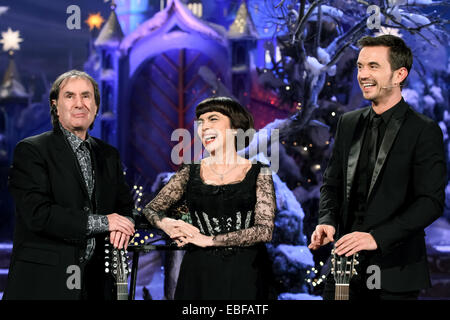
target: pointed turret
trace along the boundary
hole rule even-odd
[[[9,99],[15,99],[19,100],[24,99],[28,99],[29,95],[20,81],[20,79],[14,59],[13,55],[10,55],[9,64],[7,69],[4,75],[2,83],[0,89],[0,99],[4,100]]]
[[[234,21],[230,26],[228,34],[229,38],[258,38],[258,33],[250,13],[248,7],[247,1],[243,0],[239,8]]]
[[[117,16],[115,10],[115,6],[112,6],[112,10],[110,15],[107,21],[104,25],[99,34],[99,35],[94,43],[96,47],[118,47],[124,37],[124,35]]]

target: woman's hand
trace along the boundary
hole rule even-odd
[[[176,233],[171,236],[172,239],[176,242],[179,247],[183,247],[185,245],[189,243],[193,244],[199,247],[207,247],[214,246],[213,240],[213,236],[207,236],[203,234],[199,233],[195,233],[192,237],[187,237],[185,236],[181,233]]]
[[[157,227],[164,231],[167,235],[173,238],[174,235],[177,235],[177,237],[182,237],[191,238],[196,234],[200,233],[199,229],[190,224],[183,221],[165,217],[161,221],[157,223]]]

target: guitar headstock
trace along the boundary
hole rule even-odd
[[[113,276],[117,283],[121,283],[122,284],[127,282],[127,278],[131,271],[129,267],[129,259],[127,250],[114,248],[115,247],[110,244],[109,237],[105,237],[105,247],[104,251],[105,255],[105,273],[109,273]]]
[[[356,271],[355,266],[359,264],[358,258],[359,254],[357,253],[351,256],[347,257],[344,255],[340,256],[335,253],[335,248],[332,251],[332,255],[331,266],[332,264],[331,272],[334,277],[336,285],[348,285],[353,275],[357,275]]]

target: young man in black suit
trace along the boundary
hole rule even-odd
[[[124,177],[119,155],[115,148],[89,135],[87,131],[92,126],[100,104],[100,96],[97,83],[86,73],[73,70],[59,76],[53,84],[50,94],[50,101],[53,130],[23,140],[17,144],[9,179],[9,187],[16,204],[16,218],[12,257],[4,299],[113,299],[113,286],[111,280],[104,272],[104,238],[109,234],[114,247],[125,248],[134,232],[132,213],[134,204]]]
[[[412,67],[412,52],[401,39],[390,34],[377,37],[363,37],[358,43],[361,48],[358,59],[358,81],[364,97],[371,102],[371,106],[344,114],[339,120],[332,154],[324,175],[320,198],[319,223],[312,235],[309,248],[314,250],[336,239],[335,254],[349,256],[359,252],[360,265],[359,274],[353,277],[350,283],[350,299],[417,299],[421,290],[430,286],[424,237],[424,229],[442,214],[447,179],[442,131],[434,121],[415,111],[402,99],[401,89]],[[367,274],[367,268],[372,264],[380,269],[380,288],[370,290],[367,283],[373,271]],[[331,274],[327,278],[323,295],[325,299],[334,299],[334,280]]]

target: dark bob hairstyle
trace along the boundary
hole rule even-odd
[[[240,129],[245,132],[250,129],[254,129],[254,121],[253,117],[249,111],[243,106],[238,102],[228,97],[212,97],[204,100],[199,103],[196,108],[196,118],[198,119],[203,114],[210,112],[218,112],[225,115],[230,119],[231,129]],[[245,139],[245,142],[243,146],[237,146],[238,139],[236,136],[235,142],[236,150],[247,147],[253,137],[254,130],[250,130],[247,135],[249,139]]]

